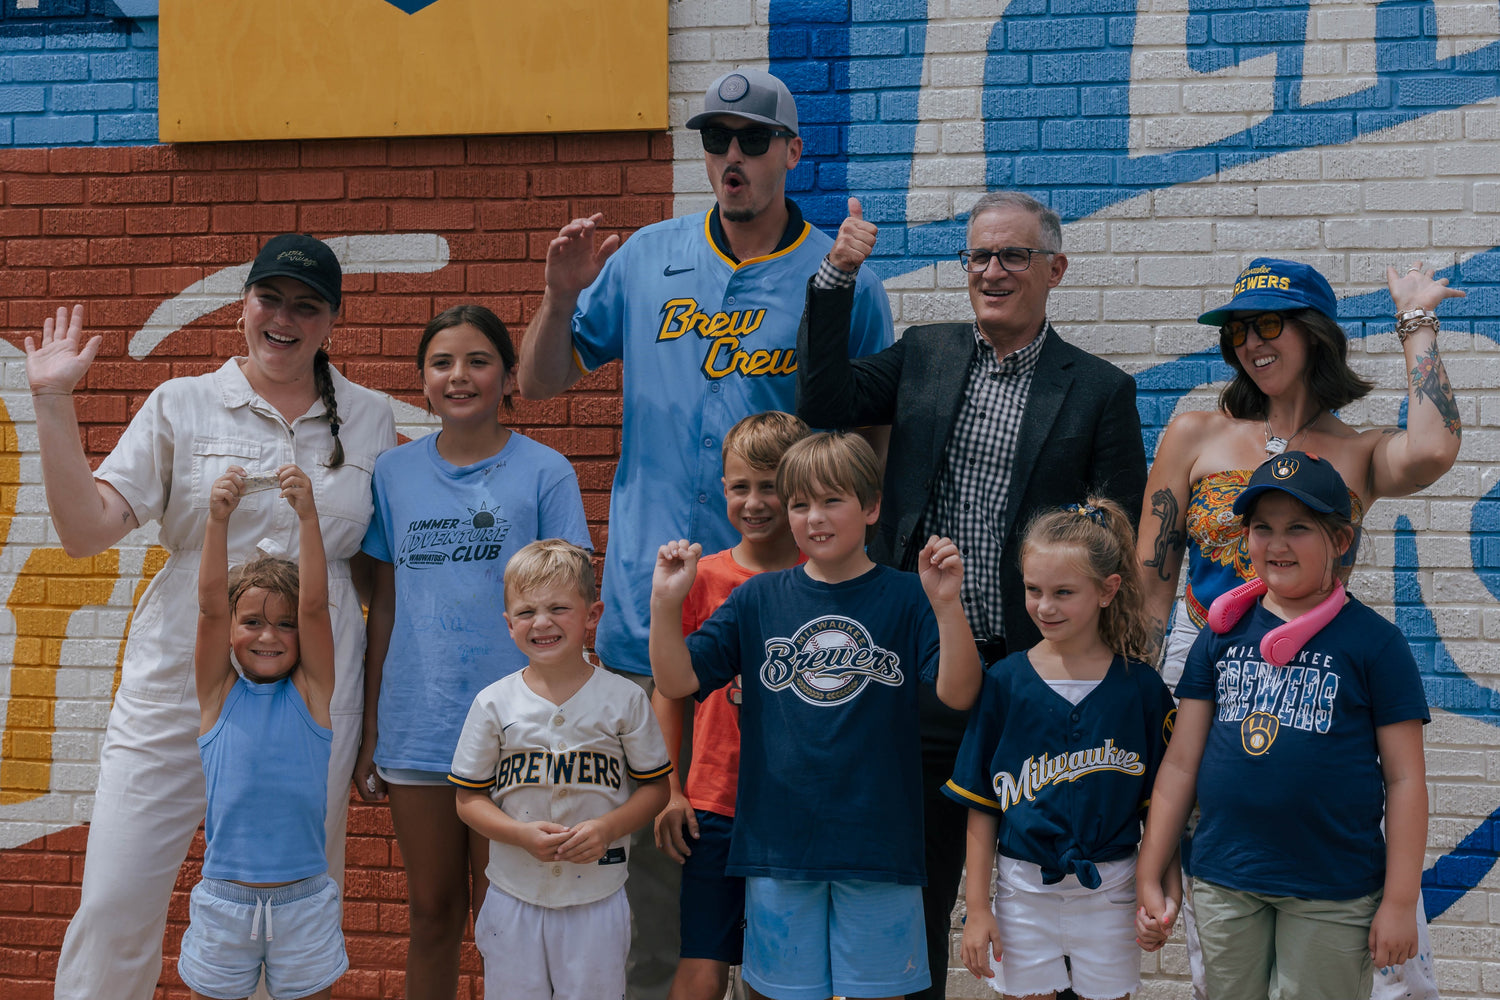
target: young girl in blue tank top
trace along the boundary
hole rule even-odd
[[[1173,701],[1158,673],[1144,661],[1151,644],[1133,528],[1123,511],[1110,500],[1091,498],[1085,503],[1040,514],[1027,528],[1020,550],[1027,611],[1044,638],[1036,646],[998,661],[986,670],[979,704],[972,713],[946,794],[968,807],[966,919],[961,954],[966,967],[1007,997],[1050,996],[1069,987],[1084,1000],[1127,997],[1140,983],[1135,931],[1134,869],[1143,811],[1171,730]],[[998,855],[998,877],[992,909],[989,888]]]
[[[335,676],[327,565],[310,478],[295,465],[283,465],[274,477],[253,477],[234,465],[212,485],[199,579],[199,611],[194,658],[195,680],[201,715],[199,743],[207,791],[203,877],[190,896],[190,922],[182,942],[177,972],[197,997],[245,997],[254,992],[264,971],[268,993],[279,998],[329,997],[333,982],[348,968],[341,929],[338,887],[326,870],[325,837],[328,768],[333,736],[329,709]],[[244,493],[277,487],[298,518],[300,564],[264,555],[228,574],[228,521]]]
[[[512,407],[516,352],[503,322],[483,306],[463,305],[448,309],[429,322],[417,347],[416,363],[429,408],[442,422],[438,432],[385,452],[376,462],[373,481],[375,511],[362,547],[376,563],[368,626],[364,736],[355,775],[356,790],[369,801],[389,796],[393,823],[406,868],[410,922],[405,982],[410,1000],[451,999],[457,990],[459,947],[470,911],[477,917],[487,885],[488,841],[461,823],[448,773],[464,720],[477,693],[527,662],[508,634],[503,616],[503,573],[511,556],[533,540],[555,537],[592,549],[576,476],[568,460],[556,451],[509,429],[500,417]]]
[[[1138,873],[1142,946],[1154,950],[1170,932],[1182,896],[1172,856],[1195,798],[1202,808],[1192,847],[1192,890],[1208,995],[1215,1000],[1369,997],[1374,969],[1407,962],[1418,950],[1417,902],[1428,829],[1422,727],[1429,717],[1419,673],[1405,638],[1395,626],[1344,592],[1345,555],[1354,539],[1349,491],[1330,461],[1289,450],[1259,467],[1232,506],[1248,532],[1248,552],[1258,578],[1216,599],[1186,661],[1174,736],[1153,791]]]

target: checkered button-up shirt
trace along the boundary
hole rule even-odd
[[[980,642],[1004,637],[1001,595],[1005,515],[1011,492],[1011,475],[1021,425],[1038,359],[1047,335],[1047,324],[1031,343],[1001,359],[976,325],[973,334],[978,347],[970,363],[961,403],[920,531],[921,538],[934,534],[951,537],[960,549],[965,567],[960,597],[973,635]]]

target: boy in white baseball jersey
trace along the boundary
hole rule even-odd
[[[585,632],[600,615],[588,552],[559,539],[529,543],[511,559],[504,574],[507,625],[529,665],[482,690],[472,705],[457,744],[449,780],[456,785],[459,818],[492,841],[486,874],[492,884],[475,925],[475,941],[485,961],[485,1000],[594,1000],[623,997],[631,915],[623,890],[629,834],[646,825],[667,802],[670,761],[653,712],[640,686],[592,666],[582,657]]]

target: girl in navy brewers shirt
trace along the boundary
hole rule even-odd
[[[1416,664],[1398,628],[1344,592],[1342,557],[1353,541],[1348,487],[1330,463],[1313,455],[1289,451],[1261,465],[1233,506],[1248,528],[1250,558],[1262,584],[1218,600],[1191,651],[1177,693],[1182,701],[1173,741],[1154,788],[1138,871],[1142,945],[1154,948],[1171,928],[1181,890],[1162,881],[1196,795],[1203,814],[1193,839],[1193,904],[1202,946],[1208,993],[1216,1000],[1369,996],[1375,966],[1397,965],[1416,954],[1416,907],[1428,824],[1421,728],[1429,716]]]

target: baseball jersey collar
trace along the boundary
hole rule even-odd
[[[789,215],[786,227],[774,250],[767,257],[775,256],[790,248],[800,241],[803,236],[806,225],[803,216],[795,202],[788,198],[784,200]],[[719,208],[717,203],[709,213],[707,220],[707,230],[709,238],[717,251],[730,262],[737,265],[743,263],[733,253],[721,222]]]

